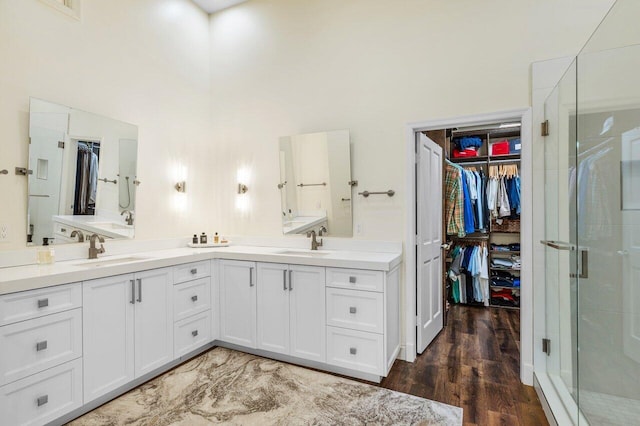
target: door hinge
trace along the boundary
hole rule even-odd
[[[550,339],[544,338],[542,340],[542,351],[547,354],[548,357],[550,354]]]
[[[65,148],[65,142],[61,141],[59,141],[58,144],[58,148],[63,149]]]
[[[550,121],[546,120],[545,121],[541,123],[541,135],[545,137],[549,135],[549,122]]]

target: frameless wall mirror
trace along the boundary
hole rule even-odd
[[[281,195],[281,209],[283,233],[287,235],[304,234],[312,230],[321,231],[326,235],[340,237],[352,237],[352,198],[349,130],[336,131],[281,137],[279,145],[280,179],[278,185]]]
[[[137,126],[102,116],[31,97],[29,133],[30,138],[27,228],[27,243],[33,245],[52,243],[59,244],[82,241],[84,237],[96,233],[106,238],[134,238],[137,153]]]

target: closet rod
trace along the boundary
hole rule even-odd
[[[494,164],[513,163],[520,163],[521,161],[521,159],[502,159],[500,160],[491,160],[490,159],[489,164]]]

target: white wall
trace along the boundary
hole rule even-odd
[[[9,225],[9,242],[0,242],[0,249],[23,248],[26,240],[27,178],[13,175],[14,167],[28,165],[28,125],[29,97],[33,96],[139,125],[139,160],[138,175],[143,184],[138,188],[136,238],[184,236],[208,229],[210,211],[206,207],[211,200],[210,164],[213,155],[208,136],[210,115],[209,24],[207,15],[188,0],[136,0],[82,1],[82,20],[77,21],[36,0],[0,0],[0,94],[0,127],[3,133],[0,143],[0,169],[9,169],[10,175],[0,175],[0,199],[4,207],[0,212],[0,224]],[[179,194],[172,188],[180,175],[187,175],[188,194]]]
[[[529,106],[529,66],[533,61],[577,53],[604,14],[612,0],[461,1],[451,2],[416,0],[358,0],[342,1],[254,0],[211,16],[212,87],[213,95],[212,123],[220,174],[215,181],[222,183],[219,228],[230,234],[279,235],[278,140],[280,136],[343,128],[350,128],[353,147],[353,177],[359,181],[358,191],[396,190],[396,197],[354,197],[355,238],[401,240],[403,231],[404,181],[404,124],[410,122]],[[236,168],[249,166],[256,180],[251,191],[251,212],[241,215],[225,207],[233,204]]]

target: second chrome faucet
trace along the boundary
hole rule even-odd
[[[104,239],[103,237],[95,233],[91,235],[89,239],[90,243],[89,252],[89,259],[97,259],[99,254],[105,253],[105,249],[103,244],[102,243],[104,243]],[[96,246],[96,240],[97,240],[101,243],[99,249]]]
[[[324,240],[320,239],[319,243],[316,238],[316,234],[315,230],[313,230],[307,233],[307,238],[311,238],[311,250],[318,250],[318,247],[322,247],[323,245],[323,241]],[[322,230],[320,230],[320,235],[322,235]]]

